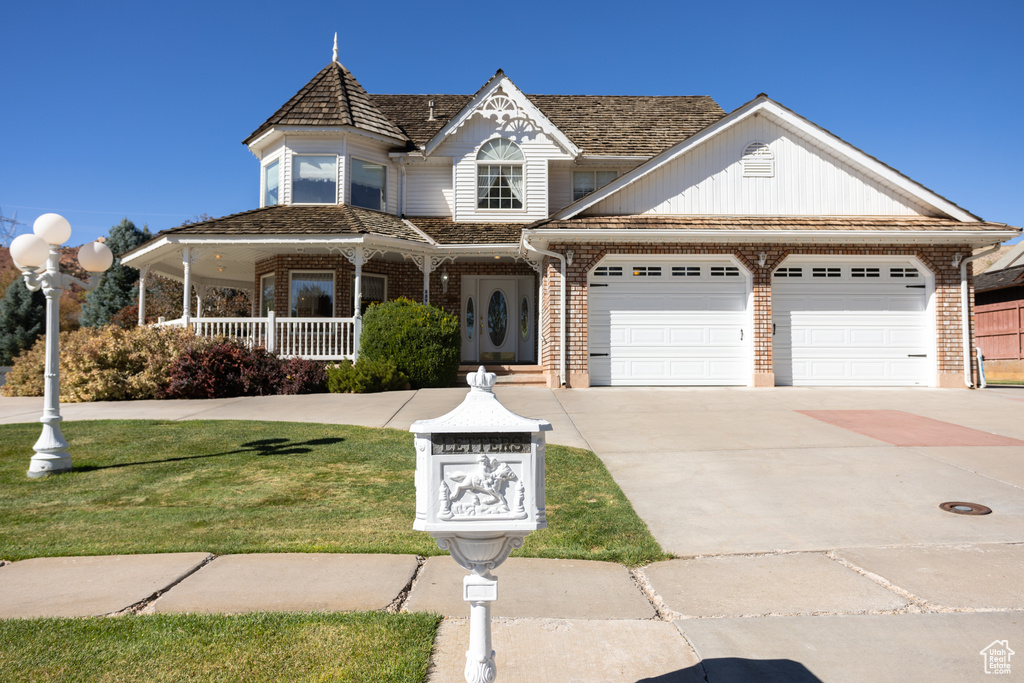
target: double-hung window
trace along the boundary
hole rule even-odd
[[[364,161],[353,157],[351,167],[351,205],[381,211],[386,211],[386,191],[387,169],[384,164]]]
[[[294,155],[292,159],[292,204],[337,204],[337,157],[321,155]]]
[[[617,177],[617,171],[573,171],[573,201],[578,200],[610,182]]]
[[[525,158],[520,148],[512,141],[500,137],[488,141],[481,148],[477,156],[477,185],[478,209],[520,209],[524,208],[523,167]]]
[[[334,317],[334,272],[326,272],[292,271],[290,281],[290,316],[295,317]]]

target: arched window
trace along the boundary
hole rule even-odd
[[[743,177],[774,177],[774,156],[767,144],[763,142],[751,142],[746,147],[742,156],[743,170]]]
[[[500,137],[488,141],[482,146],[477,156],[478,196],[478,209],[522,209],[524,205],[523,184],[523,162],[525,158],[520,148],[512,141]]]

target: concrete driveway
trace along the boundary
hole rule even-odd
[[[556,391],[538,388],[497,387],[498,397],[513,411],[553,422],[549,442],[592,449],[599,455],[672,560],[633,570],[632,580],[656,611],[656,619],[515,618],[495,624],[495,645],[510,680],[636,680],[659,670],[654,680],[740,681],[987,680],[986,667],[1008,664],[1011,676],[1024,679],[1024,506],[1024,389],[965,390],[793,388],[616,388]],[[407,429],[414,420],[441,415],[461,402],[465,389],[445,389],[360,396],[331,395],[69,405],[61,407],[66,420],[110,418],[191,419],[254,419],[343,423]],[[465,646],[465,622],[447,619],[439,634],[432,681],[457,680]],[[34,421],[40,413],[41,400],[0,398],[0,423]],[[952,501],[987,505],[991,515],[959,515],[941,510],[939,504]],[[560,657],[578,663],[549,670],[535,668]]]

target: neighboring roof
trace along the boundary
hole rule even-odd
[[[528,227],[536,229],[613,229],[738,230],[791,231],[795,230],[838,231],[971,231],[982,232],[992,230],[999,231],[1016,230],[1004,224],[980,222],[963,222],[951,219],[915,216],[735,216],[635,215],[631,216],[585,216],[537,223]]]
[[[1004,253],[1001,256],[988,270],[993,271],[1012,267],[1018,264],[1024,265],[1024,240],[1011,247]]]
[[[374,234],[423,243],[429,242],[398,217],[390,214],[346,205],[278,205],[253,210],[161,231],[156,237],[191,235],[277,235]]]
[[[974,286],[975,292],[981,292],[995,290],[1013,286],[1024,285],[1024,265],[993,271],[989,271],[974,277]]]
[[[533,104],[586,155],[631,156],[650,156],[682,141],[725,115],[720,106],[707,96],[605,96],[580,95],[525,95]],[[444,128],[472,99],[474,95],[385,95],[375,94],[370,96],[382,112],[395,122],[416,146],[422,148]],[[429,120],[430,100],[435,102],[433,120]]]
[[[457,223],[448,217],[407,217],[405,218],[440,244],[491,244],[514,243],[519,242],[522,230],[530,224],[516,223]]]
[[[247,138],[242,143],[247,144],[273,126],[349,126],[401,140],[407,140],[406,136],[378,107],[351,73],[338,62],[331,62]]]

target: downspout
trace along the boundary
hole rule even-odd
[[[559,346],[560,350],[559,359],[559,386],[566,386],[566,261],[564,256],[557,253],[536,248],[523,236],[523,245],[530,251],[546,256],[558,259],[560,263],[561,278],[560,283],[560,337]]]
[[[969,289],[967,275],[967,265],[978,258],[991,254],[999,249],[1001,245],[997,244],[989,249],[980,253],[965,258],[960,261],[961,299],[962,324],[964,375],[965,385],[969,388],[974,388],[971,369],[971,362],[972,358],[970,340]]]

